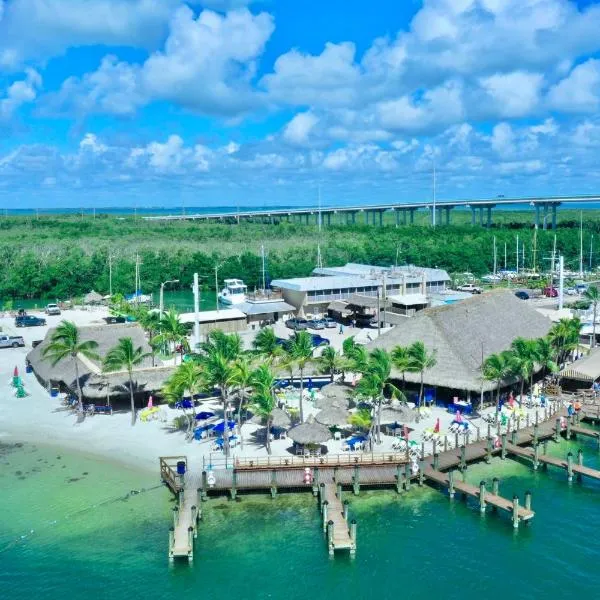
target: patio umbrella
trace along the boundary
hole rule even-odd
[[[18,367],[16,366],[15,365],[13,373],[13,377],[18,377],[19,375]]]
[[[349,408],[350,399],[349,398],[352,390],[347,386],[334,383],[324,386],[321,390],[321,397],[315,401],[315,407],[321,409],[325,409],[330,407],[335,402],[342,408]]]
[[[341,407],[336,403],[334,402],[331,406],[322,410],[316,415],[315,420],[322,425],[330,426],[334,426],[342,428],[349,428],[348,419],[349,414],[347,410]]]
[[[223,433],[225,428],[225,421],[222,421],[213,427],[212,430],[218,433]],[[228,421],[228,429],[232,430],[235,426],[235,422],[233,421]]]
[[[197,413],[195,417],[196,420],[205,420],[210,418],[214,416],[214,413],[205,411],[204,411]]]
[[[289,430],[288,435],[293,441],[303,445],[308,444],[320,444],[325,442],[330,439],[331,433],[327,427],[319,423],[315,422],[313,418],[309,417],[310,418],[306,421]]]
[[[151,394],[148,399],[148,401],[147,408],[149,409],[153,407],[153,397]]]

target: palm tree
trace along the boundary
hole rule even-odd
[[[333,382],[335,373],[341,368],[341,357],[337,351],[331,346],[326,346],[323,350],[321,355],[318,359],[318,362],[322,371],[330,375],[331,382]]]
[[[591,348],[595,347],[596,343],[596,322],[598,305],[600,302],[600,290],[595,286],[591,285],[584,291],[584,297],[591,302],[593,309],[592,337],[592,341]]]
[[[388,381],[391,373],[391,367],[392,363],[389,353],[382,349],[374,349],[369,356],[367,369],[363,372],[363,376],[357,386],[356,393],[361,396],[368,398],[374,403],[375,413],[375,423],[377,443],[381,443],[381,412],[385,391],[389,391],[393,397],[403,396],[402,392]]]
[[[402,388],[405,389],[405,373],[410,372],[414,367],[409,347],[405,347],[398,345],[392,351],[391,355],[392,361],[397,370],[402,374]]]
[[[141,346],[134,348],[133,340],[129,337],[124,338],[120,338],[117,345],[108,351],[104,359],[103,367],[106,372],[113,372],[123,369],[127,370],[129,381],[129,388],[132,414],[131,421],[132,427],[135,423],[136,419],[134,394],[133,387],[133,371],[134,367],[139,366],[147,357],[151,356],[151,353],[145,352]]]
[[[91,340],[85,341],[81,341],[79,331],[75,323],[68,321],[62,321],[56,328],[52,334],[50,339],[50,343],[43,349],[42,354],[44,359],[49,359],[54,366],[66,358],[70,358],[73,360],[78,398],[78,412],[83,414],[83,408],[81,384],[79,374],[79,370],[78,355],[80,354],[86,358],[92,360],[99,360],[99,357],[95,351],[98,346],[97,342]]]
[[[359,430],[368,433],[372,425],[373,420],[372,415],[370,410],[366,409],[360,409],[353,413],[348,417],[348,422]]]
[[[559,367],[563,367],[567,357],[570,352],[577,348],[579,341],[582,324],[579,318],[563,318],[553,325],[549,332],[548,337],[550,342],[557,352],[557,360]]]
[[[238,431],[241,437],[241,418],[242,412],[247,396],[247,390],[251,386],[253,378],[252,364],[250,359],[246,356],[242,355],[234,362],[230,378],[228,384],[233,388],[238,389],[239,403],[237,418]]]
[[[525,381],[532,379],[535,368],[537,356],[537,345],[535,340],[529,340],[522,338],[516,338],[511,345],[511,352],[509,362],[511,372],[520,379],[520,397],[523,398]]]
[[[172,396],[176,402],[188,393],[192,401],[192,415],[188,420],[188,433],[190,433],[195,421],[195,411],[194,396],[198,394],[203,384],[203,369],[197,362],[190,360],[179,365],[166,384],[166,395],[163,387],[163,395]]]
[[[556,361],[556,352],[550,341],[547,337],[543,337],[536,340],[537,349],[536,352],[536,359],[542,370],[542,374],[545,375],[548,371],[552,373],[556,372],[558,368]]]
[[[417,341],[412,344],[409,348],[410,360],[410,371],[416,372],[420,373],[420,389],[418,401],[418,407],[420,408],[423,400],[424,382],[424,372],[429,369],[433,368],[437,363],[435,351],[431,352],[428,352],[423,342]]]
[[[272,360],[282,354],[282,347],[272,327],[266,327],[258,332],[253,342],[254,349],[260,354]]]
[[[489,355],[484,361],[482,370],[484,379],[496,382],[497,390],[496,406],[499,406],[500,400],[500,390],[502,382],[511,372],[510,364],[511,354],[508,350],[504,352]]]
[[[300,418],[301,424],[304,420],[303,416],[303,400],[304,378],[304,370],[307,364],[312,360],[313,354],[313,348],[311,336],[307,331],[300,331],[295,334],[290,343],[287,350],[290,357],[299,368],[300,376],[300,401],[299,405],[300,411]]]
[[[146,310],[139,314],[138,321],[142,328],[147,332],[152,350],[152,366],[155,366],[155,353],[157,348],[156,344],[152,343],[159,330],[160,324],[160,316],[158,311],[154,310]]]
[[[179,316],[175,311],[168,311],[163,314],[158,323],[158,333],[152,341],[153,345],[161,346],[166,350],[171,348],[171,346],[181,346],[182,352],[189,349],[187,339],[187,333],[185,325],[180,321]]]
[[[275,387],[276,381],[268,365],[262,363],[252,374],[253,393],[252,398],[254,410],[266,421],[266,441],[265,443],[268,454],[271,454],[270,435],[272,420],[272,412],[276,405],[275,396]]]

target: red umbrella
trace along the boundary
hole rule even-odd
[[[436,423],[433,430],[434,433],[439,433],[440,429],[440,420],[441,419],[437,418]]]
[[[13,377],[19,377],[19,373],[18,368],[19,367],[15,366],[13,374]]]

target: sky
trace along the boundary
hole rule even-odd
[[[435,167],[437,199],[480,198],[600,193],[600,3],[587,0],[73,0],[0,0],[0,208],[137,206],[186,207],[256,207],[302,205],[360,203],[430,201]]]

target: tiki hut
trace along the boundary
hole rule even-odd
[[[349,429],[350,427],[348,423],[349,412],[344,408],[333,402],[331,406],[320,411],[315,417],[316,422],[329,427],[336,427],[342,429]]]
[[[92,290],[84,296],[83,300],[85,305],[97,305],[103,303],[104,299],[102,295]]]
[[[352,388],[342,384],[332,383],[325,386],[321,389],[321,395],[315,402],[316,408],[323,409],[329,408],[334,403],[340,407],[346,409],[350,407],[350,396],[352,392]]]
[[[287,430],[291,425],[291,419],[289,415],[283,410],[279,408],[274,408],[271,414],[271,424],[274,428],[283,430]],[[266,418],[261,415],[256,415],[252,417],[251,422],[260,425],[266,425]]]
[[[482,360],[492,354],[509,349],[512,342],[519,337],[530,339],[539,338],[547,335],[552,325],[551,321],[525,302],[515,297],[513,292],[506,290],[497,290],[471,297],[455,304],[427,309],[369,344],[368,349],[382,348],[391,352],[396,346],[408,346],[417,341],[423,342],[428,351],[435,352],[437,364],[424,372],[424,385],[477,394],[495,389],[496,382],[482,380],[481,372]],[[416,384],[420,383],[420,373],[405,372],[404,379],[408,382]],[[401,380],[403,375],[393,368],[392,376]]]
[[[296,426],[289,430],[288,435],[295,443],[304,446],[314,446],[322,444],[331,438],[331,433],[327,427],[319,423],[315,422],[313,418],[309,417],[307,421]]]
[[[95,403],[122,400],[129,399],[129,374],[125,371],[103,373],[101,361],[92,360],[78,356],[80,383],[84,399]],[[54,329],[50,329],[42,343],[36,347],[26,356],[41,384],[47,387],[60,387],[74,392],[77,388],[74,365],[72,359],[66,359],[53,366],[51,361],[43,358],[43,352],[50,342]],[[128,337],[132,338],[134,346],[141,346],[146,353],[151,351],[142,328],[137,324],[122,324],[79,327],[81,341],[94,340],[99,345],[95,351],[102,359],[110,349],[117,345],[119,339]],[[150,356],[137,368],[133,371],[134,392],[136,396],[144,398],[149,394],[160,390],[174,369],[157,361],[158,366],[153,367]]]

